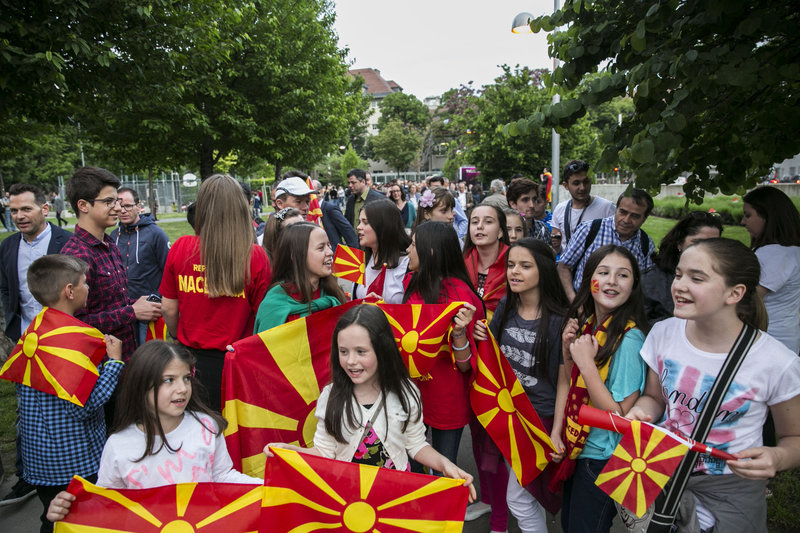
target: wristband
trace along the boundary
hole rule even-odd
[[[454,344],[453,349],[456,351],[460,351],[468,348],[470,345],[469,341],[465,341],[465,343],[463,346],[457,347]]]

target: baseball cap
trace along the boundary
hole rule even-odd
[[[281,181],[276,187],[274,193],[275,197],[277,197],[284,193],[287,193],[294,196],[305,196],[310,194],[313,192],[302,178],[298,177],[291,177]]]

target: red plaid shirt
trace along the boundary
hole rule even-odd
[[[106,334],[114,335],[123,342],[123,359],[127,361],[135,348],[135,314],[128,295],[126,271],[119,250],[107,234],[103,236],[105,240],[101,241],[77,225],[74,233],[62,248],[61,253],[78,257],[89,264],[89,269],[86,275],[89,291],[86,307],[74,315],[78,318]]]

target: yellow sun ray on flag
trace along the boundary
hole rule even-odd
[[[262,524],[270,524],[272,532],[294,532],[324,530],[339,530],[357,532],[376,531],[382,533],[413,531],[437,533],[454,533],[462,530],[468,492],[462,481],[333,460],[282,449],[272,449],[275,455],[266,462],[264,498],[262,502]]]
[[[98,330],[91,327],[72,316],[46,306],[34,319],[16,345],[0,370],[0,378],[22,384],[82,406],[87,400],[99,375],[97,367],[105,353],[104,335]]]
[[[541,473],[550,461],[549,453],[555,450],[550,437],[508,362],[490,332],[489,339],[477,343],[477,374],[470,391],[470,402],[478,420],[488,433],[512,468],[521,486],[527,485]]]
[[[264,489],[262,485],[212,483],[188,483],[145,489],[106,489],[93,484],[75,475],[67,490],[76,497],[66,518],[55,525],[55,533],[93,533],[97,532],[142,533],[173,533],[214,531],[241,532],[255,532],[259,530],[259,522]]]
[[[339,244],[336,248],[332,268],[333,275],[363,285],[364,281],[365,264],[364,251],[357,248],[353,248],[345,245]]]

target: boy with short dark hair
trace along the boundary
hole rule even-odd
[[[40,532],[51,532],[54,525],[45,518],[50,501],[61,491],[65,490],[74,474],[95,481],[106,436],[103,406],[111,397],[123,367],[121,359],[122,344],[116,337],[104,335],[108,360],[98,368],[99,376],[91,392],[82,407],[60,397],[18,383],[20,449],[25,467],[23,474],[26,481],[36,487],[37,494],[43,505]],[[81,324],[72,316],[85,307],[89,290],[86,280],[88,265],[77,257],[55,254],[42,257],[33,262],[28,270],[28,282],[31,292],[44,308],[20,340],[26,350],[44,334],[42,324],[46,322],[72,325]],[[74,338],[70,337],[63,348],[75,350]],[[50,347],[58,340],[58,335],[54,333],[48,339]],[[34,342],[25,343],[27,335],[34,335]]]
[[[122,341],[124,358],[128,359],[135,348],[135,324],[137,320],[148,322],[161,316],[161,304],[147,301],[146,295],[133,302],[128,295],[126,270],[119,250],[104,230],[117,224],[120,210],[117,189],[120,183],[116,176],[107,170],[96,167],[85,167],[77,170],[66,184],[66,194],[78,218],[74,234],[62,249],[62,253],[77,256],[88,263],[87,279],[92,289],[85,309],[80,310],[75,316],[105,333],[116,336]]]

